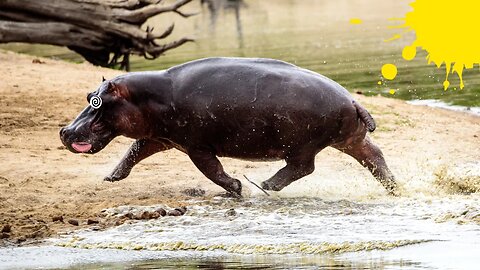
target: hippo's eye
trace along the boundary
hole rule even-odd
[[[91,95],[89,102],[91,107],[95,109],[99,109],[100,108],[102,104],[102,100],[100,96],[94,95],[92,97]]]

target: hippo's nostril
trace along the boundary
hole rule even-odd
[[[66,130],[65,128],[61,128],[60,131],[60,136],[63,136],[65,134]]]

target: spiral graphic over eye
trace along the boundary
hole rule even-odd
[[[102,99],[98,96],[95,96],[91,97],[91,98],[89,102],[92,108],[97,109],[101,107],[102,103]]]

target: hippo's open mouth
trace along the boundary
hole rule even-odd
[[[92,147],[93,146],[89,143],[85,142],[73,142],[71,146],[78,152],[83,153],[88,152]]]

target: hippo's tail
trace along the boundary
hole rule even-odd
[[[366,126],[368,131],[371,132],[373,132],[376,128],[376,124],[373,118],[368,111],[355,101],[352,101],[353,104],[359,116],[362,120]]]

